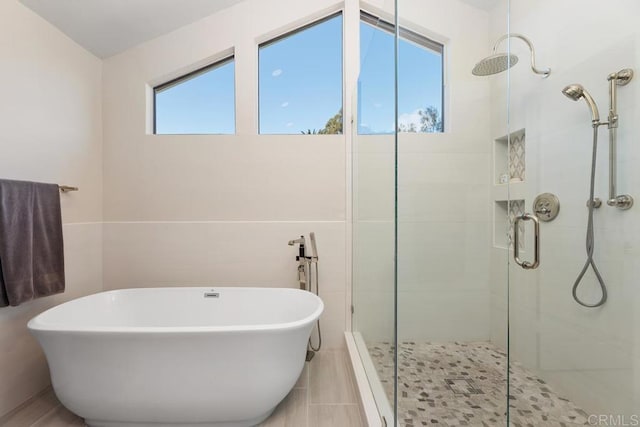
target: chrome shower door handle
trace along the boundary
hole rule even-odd
[[[514,258],[516,263],[524,269],[534,269],[538,267],[540,263],[540,255],[539,251],[540,245],[540,231],[538,216],[527,213],[515,217],[514,226]],[[533,262],[523,261],[519,258],[519,248],[520,244],[519,231],[519,224],[522,220],[527,221],[531,220],[534,224],[534,258]]]

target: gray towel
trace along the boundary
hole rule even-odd
[[[8,305],[15,306],[33,299],[63,292],[65,287],[63,241],[59,190],[57,185],[22,181],[0,180],[0,308]]]

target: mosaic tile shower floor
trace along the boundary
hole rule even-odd
[[[405,427],[432,426],[484,426],[491,427],[505,425],[506,421],[504,397],[506,393],[506,354],[487,342],[464,343],[426,343],[404,342],[400,345],[399,360],[399,425]],[[519,364],[511,363],[511,384],[509,400],[511,427],[541,427],[587,425],[587,414],[570,401],[558,395],[542,380],[529,373]],[[393,347],[388,343],[373,343],[368,348],[388,397],[392,400],[393,392]]]

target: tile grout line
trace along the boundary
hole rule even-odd
[[[309,427],[310,424],[309,419],[309,410],[311,402],[310,395],[310,390],[311,386],[310,381],[311,361],[309,361],[308,364],[307,368],[306,389],[306,394],[305,417],[305,427]]]
[[[32,423],[31,422],[30,427],[34,426],[35,425],[42,420],[47,416],[52,413],[56,411],[61,405],[62,407],[61,403],[58,403],[58,404],[45,413],[40,417]]]
[[[51,384],[40,391],[36,393],[20,404],[0,417],[0,423],[4,423],[2,425],[10,420],[15,416],[20,413],[21,413],[33,403],[43,398],[48,392],[52,390]]]
[[[346,406],[358,406],[358,404],[356,403],[314,403],[309,405],[310,406]]]
[[[152,224],[156,225],[161,224],[309,224],[313,223],[318,224],[344,224],[346,220],[263,220],[252,220],[247,220],[163,220],[121,221],[110,221],[79,223],[67,223],[64,225],[79,225],[92,224],[115,225],[119,225]]]

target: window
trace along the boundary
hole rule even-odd
[[[444,46],[412,31],[400,28],[398,72],[398,132],[443,132],[444,127],[443,106],[443,56]],[[394,82],[395,78],[394,61],[394,26],[362,11],[360,26],[360,76],[358,84],[358,134],[387,134],[394,133]]]
[[[342,62],[343,52],[342,33],[343,23],[342,14],[339,13],[260,45],[259,50],[259,134],[342,134]]]
[[[235,113],[234,58],[230,57],[161,85],[154,88],[154,106],[155,110],[154,129],[154,134],[235,134]]]

